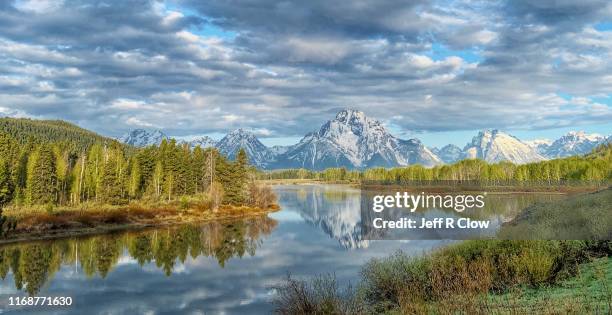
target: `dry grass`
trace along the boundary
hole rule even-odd
[[[306,314],[305,310],[313,310],[319,314],[346,314],[343,310],[345,303],[364,313],[373,314],[524,314],[533,313],[554,314],[577,313],[585,309],[601,313],[610,312],[610,306],[600,300],[610,300],[609,282],[612,278],[603,278],[602,293],[595,297],[591,289],[585,295],[578,289],[566,290],[563,295],[547,290],[576,277],[579,273],[579,266],[594,257],[611,255],[610,242],[552,241],[466,241],[423,257],[410,257],[400,252],[387,258],[372,260],[363,268],[358,286],[352,295],[347,295],[335,286],[317,286],[315,281],[310,283],[289,279],[277,289],[276,307],[279,314]],[[321,311],[320,305],[327,305],[326,311]],[[527,298],[523,295],[528,293],[533,297]]]
[[[274,204],[270,205],[266,208],[242,206],[221,205],[217,211],[212,211],[212,201],[206,198],[191,197],[168,203],[133,203],[123,206],[116,206],[85,204],[78,207],[63,207],[49,211],[43,207],[33,207],[17,209],[13,206],[7,214],[12,215],[17,221],[16,229],[2,241],[7,242],[19,240],[52,238],[59,236],[97,233],[118,229],[188,223],[222,219],[235,218],[279,210],[278,205]]]

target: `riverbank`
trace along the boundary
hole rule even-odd
[[[135,203],[123,206],[91,205],[80,207],[60,207],[52,210],[40,208],[31,208],[27,209],[11,208],[5,210],[5,214],[17,221],[15,230],[10,231],[4,238],[0,239],[0,244],[12,243],[25,241],[42,240],[85,235],[101,234],[116,231],[175,225],[200,223],[264,215],[280,210],[279,206],[275,204],[263,209],[258,207],[244,206],[222,205],[216,210],[201,207],[197,204],[177,202],[158,204],[143,204]]]
[[[612,271],[612,250],[610,213],[612,202],[612,190],[607,190],[575,196],[560,201],[536,204],[524,210],[515,221],[502,228],[502,234],[506,228],[512,233],[519,232],[540,240],[473,240],[455,244],[420,257],[414,257],[400,252],[385,258],[372,260],[363,267],[355,287],[339,288],[332,275],[309,280],[289,278],[276,288],[276,313],[287,314],[320,313],[353,314],[449,314],[460,313],[489,314],[571,313],[583,310],[598,313],[609,313],[612,309],[612,290],[609,285]],[[554,231],[565,230],[575,226],[574,232],[585,240],[544,240],[559,237]],[[544,232],[543,236],[528,234],[537,230]]]
[[[258,182],[265,185],[316,185],[314,184],[323,185],[346,185],[358,187],[360,185],[359,182],[346,180],[330,181],[326,180],[308,179],[259,179]]]
[[[537,185],[531,184],[522,184],[518,183],[513,185],[501,184],[497,185],[493,184],[483,184],[466,181],[449,183],[433,182],[428,181],[403,183],[399,184],[394,183],[376,182],[366,182],[346,180],[338,180],[332,181],[328,180],[308,179],[261,179],[257,182],[268,185],[345,185],[366,190],[395,190],[402,189],[408,191],[421,191],[435,193],[477,192],[485,191],[488,193],[505,194],[520,193],[540,193],[563,194],[575,194],[600,191],[608,188],[610,184],[595,183],[575,184],[569,185],[541,184]]]

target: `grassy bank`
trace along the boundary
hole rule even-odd
[[[504,225],[500,233],[500,238],[515,239],[522,239],[526,238],[535,239],[589,239],[608,240],[612,239],[612,187],[598,192],[573,196],[565,200],[549,203],[541,203],[533,205],[526,209],[512,221]]]
[[[415,258],[400,252],[386,258],[372,260],[363,268],[360,279],[355,289],[339,288],[332,276],[325,276],[309,281],[296,280],[291,278],[276,288],[277,294],[275,301],[277,314],[431,314],[480,313],[525,314],[540,310],[546,313],[556,313],[551,307],[560,307],[559,311],[566,309],[583,309],[587,307],[608,312],[612,291],[607,286],[611,261],[607,257],[612,253],[610,242],[553,241],[468,241],[447,248],[427,256]],[[588,272],[597,264],[604,265],[601,272],[584,279],[580,278],[581,273]],[[563,300],[570,304],[550,305],[548,297],[564,293]],[[588,290],[590,286],[598,286],[601,290]],[[603,295],[607,300],[600,300]]]
[[[604,313],[612,312],[612,295],[611,282],[612,261],[609,257],[612,253],[609,221],[612,190],[608,190],[572,197],[561,202],[537,204],[527,209],[513,222],[502,229],[517,233],[534,233],[539,230],[544,234],[535,236],[557,238],[555,231],[573,228],[572,232],[579,236],[598,240],[585,241],[565,240],[481,240],[467,241],[447,247],[422,257],[411,257],[401,252],[385,258],[372,260],[364,266],[355,288],[339,288],[333,277],[325,276],[309,281],[298,280],[291,278],[276,288],[276,312],[282,314],[443,314],[470,313],[483,314],[496,313],[500,314],[561,313],[586,311]]]
[[[10,207],[4,209],[4,214],[16,221],[16,228],[8,233],[4,238],[0,239],[0,244],[28,240],[46,239],[70,236],[101,233],[118,230],[201,222],[245,217],[265,214],[279,209],[278,205],[274,204],[262,207],[256,206],[245,206],[221,205],[214,210],[208,201],[196,198],[184,198],[178,201],[168,202],[134,202],[127,205],[115,206],[92,203],[86,203],[76,207],[50,207],[46,206],[30,207]]]

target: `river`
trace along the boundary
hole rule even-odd
[[[341,284],[356,283],[361,266],[372,258],[383,257],[400,250],[413,255],[419,255],[453,242],[448,240],[388,241],[369,241],[362,238],[360,220],[360,190],[346,186],[332,185],[286,185],[274,187],[282,210],[262,217],[198,225],[115,233],[104,235],[5,245],[0,248],[0,313],[62,314],[265,314],[274,309],[270,301],[274,293],[273,287],[282,281],[288,274],[300,278],[332,272]],[[527,194],[497,196],[493,208],[479,215],[506,221],[535,200],[547,200],[555,197],[548,195]],[[72,297],[72,306],[9,306],[9,297],[56,296]]]

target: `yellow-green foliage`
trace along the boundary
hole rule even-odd
[[[576,180],[594,180],[599,181],[612,179],[612,144],[607,144],[599,147],[590,154],[585,156],[578,156],[526,164],[518,165],[508,162],[490,164],[482,160],[474,159],[463,160],[453,164],[426,168],[420,165],[414,165],[406,167],[386,168],[373,168],[362,171],[349,171],[343,168],[332,168],[319,172],[315,172],[302,169],[279,170],[259,174],[260,179],[312,179],[332,181],[348,180],[353,181],[361,180],[372,181],[389,181],[393,182],[414,181],[465,181],[472,180],[489,181],[494,184],[512,181],[535,181],[545,183]]]

